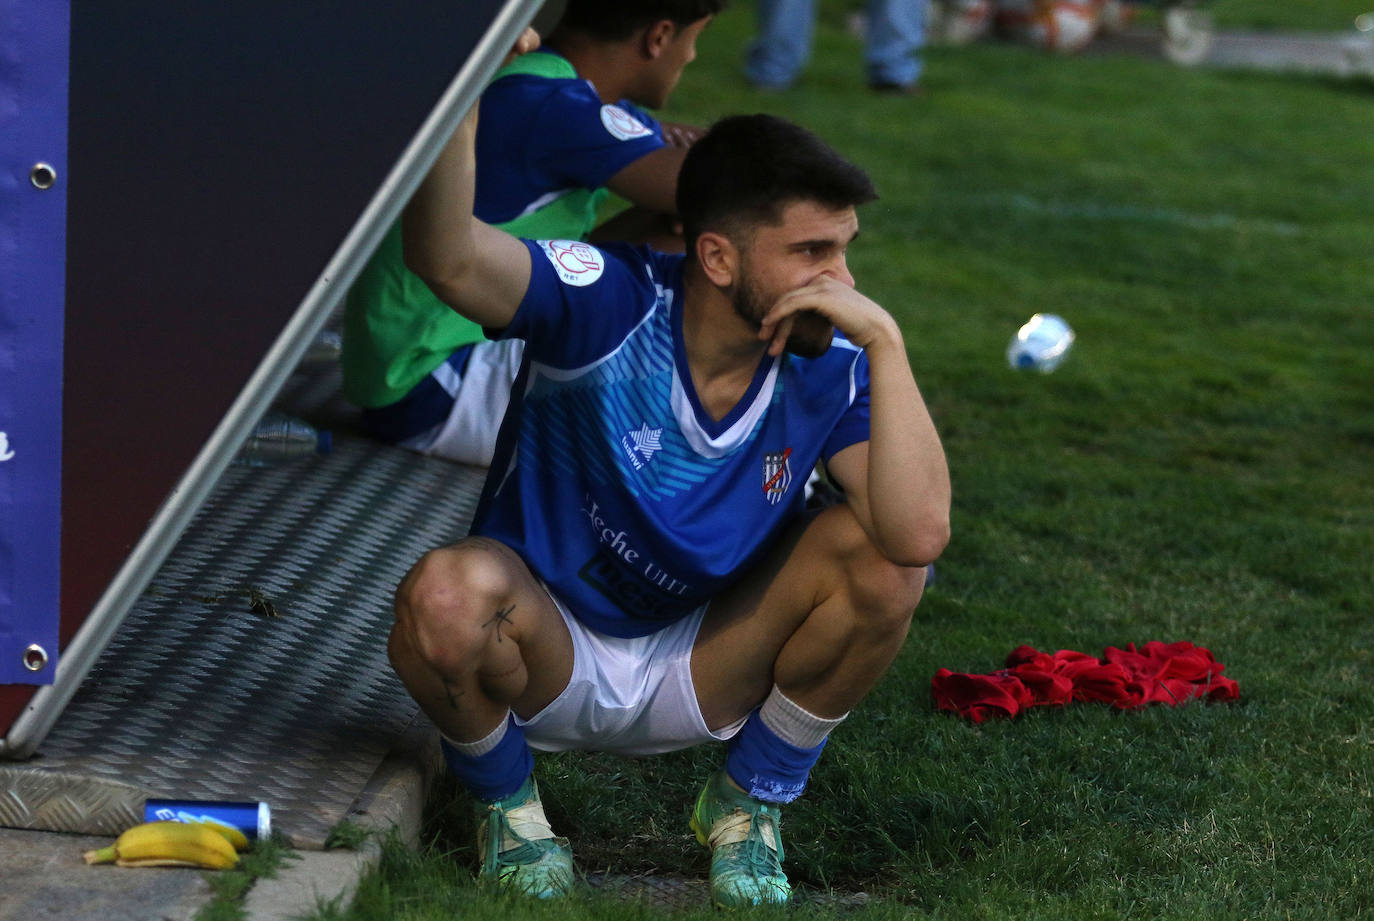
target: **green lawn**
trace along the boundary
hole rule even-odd
[[[1285,29],[1325,31],[1347,31],[1351,29],[1355,16],[1372,10],[1370,4],[1364,0],[1212,0],[1204,4],[1221,28]]]
[[[873,98],[863,91],[858,44],[824,18],[812,67],[798,90],[771,96],[747,91],[736,72],[750,11],[741,3],[709,30],[667,117],[704,122],[727,112],[769,110],[810,125],[871,171],[884,197],[865,209],[850,265],[861,287],[903,322],[914,368],[944,438],[954,479],[953,539],[895,668],[834,738],[805,797],[785,813],[789,868],[798,884],[870,893],[861,918],[1353,918],[1374,915],[1374,576],[1374,83],[1179,69],[1159,61],[1097,56],[1064,59],[997,44],[929,52],[926,99]],[[933,711],[928,682],[937,668],[991,672],[1017,644],[1088,651],[1155,639],[1208,645],[1241,686],[1239,703],[1122,713],[1086,703],[977,727]],[[538,769],[553,825],[571,838],[582,870],[705,875],[706,859],[685,830],[690,798],[721,752],[701,750],[637,762],[577,754],[541,759]],[[418,856],[393,847],[350,911],[322,910],[318,919],[641,918],[653,911],[592,898],[549,907],[493,898],[472,885],[474,854],[465,802],[446,787],[436,799],[431,848]],[[1063,314],[1079,334],[1073,354],[1052,376],[1010,371],[1002,353],[1013,331],[1037,310]],[[1342,29],[1350,3],[1216,0],[1218,19]]]

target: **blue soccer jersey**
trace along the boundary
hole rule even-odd
[[[755,562],[804,503],[804,484],[816,461],[869,438],[869,376],[866,355],[839,335],[820,358],[764,357],[745,396],[725,418],[715,422],[700,407],[688,369],[682,335],[682,258],[622,244],[601,248],[569,241],[528,241],[533,269],[527,294],[503,336],[525,339],[525,364],[473,531],[512,546],[581,621],[603,633],[626,637],[651,633],[711,599]]]
[[[552,51],[542,49],[517,59],[483,92],[475,155],[477,167],[475,213],[488,223],[505,223],[537,210],[570,190],[596,189],[630,163],[665,146],[659,122],[626,100],[613,104],[603,103],[592,83],[578,77],[572,65]]]

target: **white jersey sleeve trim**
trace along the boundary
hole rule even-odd
[[[832,347],[844,348],[852,351],[856,354],[850,364],[848,378],[849,382],[848,405],[852,405],[857,396],[857,390],[856,375],[859,356],[863,354],[863,350],[846,339],[837,336],[832,339]]]
[[[574,190],[571,187],[549,192],[542,195],[524,207],[524,208],[516,217],[510,220],[515,220],[529,215],[568,194]]]

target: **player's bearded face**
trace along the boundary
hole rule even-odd
[[[741,252],[740,282],[735,286],[732,302],[737,314],[756,329],[760,328],[764,317],[785,291],[774,292],[765,288],[752,269],[747,254]],[[825,353],[830,347],[834,328],[824,316],[813,312],[800,312],[794,316],[793,325],[785,345],[785,351],[803,358],[815,358]]]

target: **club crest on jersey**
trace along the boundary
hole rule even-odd
[[[622,437],[622,445],[635,469],[641,469],[649,462],[657,451],[661,449],[661,441],[662,427],[651,429],[646,422],[639,430],[632,430]]]
[[[546,240],[538,242],[564,283],[579,287],[589,285],[601,277],[605,267],[605,262],[599,250],[585,242],[566,240]]]
[[[630,113],[617,105],[611,104],[606,104],[601,107],[600,116],[603,125],[611,135],[621,141],[627,141],[651,135],[652,131]]]
[[[790,465],[790,456],[793,448],[789,447],[780,452],[773,452],[764,454],[762,474],[764,496],[770,504],[777,504],[786,493],[792,480]]]

